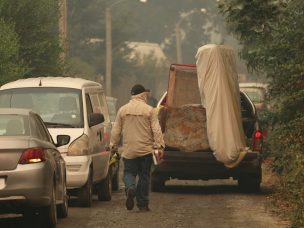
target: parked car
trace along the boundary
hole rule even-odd
[[[42,217],[43,227],[55,227],[57,222],[57,216],[63,218],[68,216],[68,200],[66,184],[66,169],[64,160],[53,141],[51,136],[39,115],[29,110],[11,108],[0,109],[0,206],[2,212],[6,212],[23,213],[27,215],[39,212]],[[57,146],[61,146],[60,142]]]
[[[261,157],[260,153],[262,144],[262,134],[260,130],[255,106],[249,98],[244,92],[240,91],[241,112],[242,116],[244,132],[247,139],[247,144],[251,149],[237,167],[230,169],[226,168],[224,164],[217,161],[211,149],[202,151],[187,152],[173,147],[166,146],[162,162],[156,166],[152,173],[151,184],[152,191],[162,191],[165,186],[165,182],[171,178],[186,180],[192,180],[227,179],[231,177],[237,180],[239,185],[242,190],[257,191],[260,187],[262,170],[261,167]],[[170,74],[169,78],[168,89],[172,90],[174,86],[179,86],[175,92],[172,92],[170,97],[166,91],[158,103],[158,107],[170,107],[169,103],[174,103],[174,107],[186,107],[183,105],[201,105],[201,100],[199,96],[199,90],[197,82],[197,74],[195,65],[178,65],[172,64],[170,68]],[[168,118],[167,112],[159,111],[160,124],[164,132]],[[187,80],[187,84],[177,81],[176,76]],[[187,129],[189,136],[191,129]]]
[[[110,118],[103,87],[98,83],[84,79],[68,77],[39,77],[19,80],[3,85],[0,89],[0,107],[18,107],[29,108],[37,112],[42,118],[50,132],[55,142],[62,140],[60,135],[68,135],[69,137],[63,146],[58,147],[66,163],[67,171],[67,181],[68,193],[78,197],[79,204],[86,207],[90,207],[92,202],[92,194],[97,193],[98,199],[107,201],[111,199],[112,190],[116,190],[118,186],[117,164],[110,165],[111,152],[106,149],[109,145],[111,126]]]
[[[267,84],[261,83],[253,83],[247,82],[249,83],[239,83],[240,90],[245,93],[247,94],[250,99],[254,104],[257,110],[262,110],[267,108],[266,102],[267,88]]]

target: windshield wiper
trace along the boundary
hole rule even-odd
[[[49,127],[55,127],[53,128],[64,127],[75,128],[75,126],[70,124],[62,123],[47,122],[43,122]]]

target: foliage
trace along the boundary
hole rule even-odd
[[[78,77],[90,80],[95,80],[96,73],[94,67],[93,69],[90,65],[83,61],[77,58],[70,58],[67,62],[65,66],[65,70],[64,70],[66,75],[72,77]]]
[[[221,0],[219,4],[219,9],[226,17],[230,31],[237,35],[240,41],[244,46],[240,54],[246,61],[249,68],[258,72],[263,73],[270,79],[270,95],[272,99],[274,116],[274,125],[270,137],[270,142],[271,150],[275,159],[275,168],[282,177],[282,181],[281,192],[294,204],[294,214],[293,221],[294,227],[304,227],[304,212],[303,207],[304,197],[303,193],[304,171],[303,156],[304,158],[303,143],[304,93],[304,53],[303,51],[304,43],[303,39],[304,35],[303,23],[304,25],[304,3],[300,0],[229,0]]]
[[[19,57],[19,41],[16,33],[14,32],[13,27],[5,23],[3,19],[0,18],[0,85],[1,85],[11,80],[17,79],[19,76],[23,74],[24,69]]]
[[[81,0],[73,0],[68,3],[69,27],[70,53],[69,54],[71,58],[77,58],[93,67],[98,75],[105,75],[106,52],[105,35],[105,7],[110,5],[112,1],[100,0],[89,0],[85,1]],[[130,33],[128,26],[132,28],[132,18],[127,14],[123,14],[118,17],[112,16],[112,41],[113,59],[112,68],[113,82],[114,86],[118,84],[121,78],[125,75],[130,75],[129,71],[132,71],[132,64],[125,58],[130,52],[126,45],[125,41],[127,41]]]
[[[8,23],[14,25],[14,31],[18,34],[20,46],[19,51],[20,57],[28,67],[25,77],[34,76],[56,75],[61,73],[61,65],[59,57],[61,50],[59,45],[58,30],[58,21],[59,17],[58,8],[58,0],[53,1],[47,0],[1,0],[0,9],[0,16]]]
[[[271,140],[272,149],[275,157],[274,164],[274,170],[281,174],[282,178],[280,189],[282,193],[283,197],[289,201],[294,208],[293,223],[293,227],[303,227],[304,221],[304,187],[303,183],[304,179],[304,156],[303,152],[304,144],[304,116],[293,120],[286,124],[277,125]]]
[[[129,41],[136,42],[150,42],[160,44],[167,56],[170,62],[176,62],[175,26],[179,20],[182,32],[183,54],[185,62],[193,63],[195,60],[194,56],[199,46],[210,42],[211,33],[215,32],[214,26],[222,23],[215,23],[216,7],[215,1],[211,0],[200,0],[180,1],[177,5],[174,0],[163,1],[159,0],[147,1],[147,4],[143,4],[136,0],[124,0],[120,1],[102,0],[69,0],[68,8],[69,36],[70,45],[69,52],[69,57],[81,60],[94,68],[97,75],[105,75],[106,52],[105,13],[106,7],[110,7],[112,14],[112,48],[113,52],[112,77],[112,90],[114,95],[122,93],[122,87],[126,86],[126,79],[131,79],[127,82],[142,82],[143,84],[152,85],[154,92],[166,89],[166,83],[168,71],[168,64],[164,67],[156,67],[149,55],[145,64],[139,64],[134,59],[130,60],[129,56],[132,51],[125,43]],[[204,13],[200,12],[201,7],[208,10]],[[155,84],[159,84],[159,88],[155,89]],[[190,12],[194,12],[188,16],[184,15]],[[160,81],[158,74],[162,76]],[[125,99],[125,97],[119,97],[119,99]],[[204,25],[209,23],[209,27]],[[155,96],[159,96],[158,92]]]
[[[212,0],[191,0],[183,1],[179,0],[177,5],[176,0],[151,0],[144,4],[138,4],[134,5],[135,17],[137,20],[136,26],[138,31],[133,36],[135,40],[147,41],[162,44],[165,52],[171,63],[176,62],[176,40],[175,27],[178,22],[180,25],[182,36],[182,50],[184,63],[195,63],[195,55],[198,48],[207,43],[214,42],[216,41],[210,37],[212,35],[221,33],[216,29],[222,24],[220,19],[217,15],[216,1]],[[201,9],[207,10],[202,13]]]

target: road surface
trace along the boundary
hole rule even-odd
[[[267,197],[270,196],[272,189],[263,183],[261,192],[256,194],[240,193],[237,186],[237,182],[232,180],[192,181],[183,181],[171,180],[166,183],[166,188],[165,192],[157,193],[151,193],[151,212],[138,212],[136,208],[131,211],[127,211],[125,207],[125,197],[122,183],[119,191],[113,193],[112,200],[108,202],[99,202],[95,197],[91,208],[82,208],[77,206],[74,199],[70,200],[69,216],[65,219],[60,219],[57,226],[59,228],[101,228],[105,227],[118,228],[134,227],[177,228],[203,227],[210,228],[280,228],[287,227],[287,223],[283,221],[272,213],[267,206]],[[0,228],[30,227],[39,227],[34,220],[30,223],[24,220],[21,215],[19,218],[14,215],[7,215],[0,219]]]

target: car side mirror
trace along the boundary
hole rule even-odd
[[[57,143],[54,145],[57,147],[64,146],[62,145],[67,145],[70,141],[70,136],[68,135],[57,135]]]
[[[100,113],[92,113],[91,115],[90,113],[89,120],[89,127],[91,127],[98,124],[103,123],[105,119],[104,120],[104,115]]]

